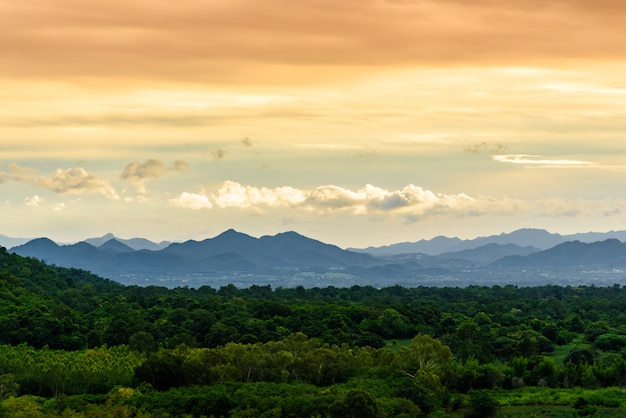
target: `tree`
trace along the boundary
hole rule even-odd
[[[471,408],[470,417],[482,418],[494,416],[498,408],[498,404],[491,391],[484,389],[479,390],[469,390],[469,403]]]
[[[135,368],[135,379],[138,383],[145,382],[151,384],[156,390],[166,390],[173,387],[181,386],[184,382],[184,374],[182,364],[182,357],[175,354],[169,351],[161,350],[151,355],[141,366]]]
[[[13,374],[2,374],[0,377],[0,400],[1,400],[10,396],[15,396],[19,388],[19,384],[15,383]]]
[[[148,353],[156,351],[158,347],[154,337],[151,333],[143,331],[139,331],[130,336],[129,342],[129,346],[131,350],[137,351],[143,353]]]
[[[333,403],[329,409],[330,416],[334,418],[380,418],[384,417],[384,413],[380,409],[374,395],[362,390],[352,390],[343,398]]]

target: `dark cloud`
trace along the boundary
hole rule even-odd
[[[176,160],[175,162],[174,160],[173,167],[169,170],[174,171],[184,171],[188,169],[189,168],[189,164],[187,162],[180,160]]]
[[[247,137],[241,140],[242,144],[246,147],[250,147],[252,146],[252,142],[251,142],[250,138]]]
[[[120,179],[134,182],[157,178],[164,174],[167,170],[165,165],[162,161],[154,159],[150,159],[143,163],[137,162],[133,162],[127,165],[120,175]]]
[[[139,193],[143,194],[147,193],[146,184],[149,181],[161,177],[169,171],[174,171],[176,172],[188,169],[189,164],[181,160],[175,160],[171,168],[167,168],[164,162],[156,159],[150,159],[143,163],[133,162],[128,164],[121,173],[120,178],[122,180],[128,181],[134,185]]]
[[[227,152],[220,148],[217,149],[209,152],[209,153],[213,159],[218,160],[220,160],[224,158]]]
[[[486,154],[491,155],[505,153],[509,149],[508,145],[504,144],[496,143],[497,144],[492,144],[485,142],[480,143],[469,146],[464,149],[464,152],[472,154]]]

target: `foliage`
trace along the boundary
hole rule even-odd
[[[131,417],[218,416],[365,416],[406,417],[449,414],[485,416],[506,408],[558,408],[565,416],[588,413],[625,415],[620,387],[626,382],[626,329],[623,325],[626,302],[626,287],[571,287],[545,286],[530,288],[504,287],[432,288],[373,287],[290,289],[256,286],[241,290],[231,285],[216,289],[206,286],[199,289],[123,286],[80,270],[52,267],[33,259],[16,256],[0,249],[0,416],[127,416]],[[386,346],[385,339],[401,343]]]

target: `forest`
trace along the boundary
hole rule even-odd
[[[269,286],[177,288],[125,286],[82,270],[62,268],[0,250],[0,416],[21,417],[485,417],[489,416],[528,417],[626,416],[626,288],[616,285],[607,287],[517,286],[424,287],[410,288],[394,286],[379,289],[368,286],[309,288],[273,288]]]

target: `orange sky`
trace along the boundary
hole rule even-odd
[[[536,226],[557,232],[626,229],[626,196],[621,185],[626,165],[626,36],[626,4],[616,0],[585,1],[403,0],[373,1],[144,1],[0,0],[0,186],[4,194],[0,234],[15,236],[45,236],[68,241],[111,232],[123,237],[139,235],[154,239],[206,238],[231,227],[257,236],[291,230],[342,246],[363,246],[415,240],[441,234],[470,237]]]

